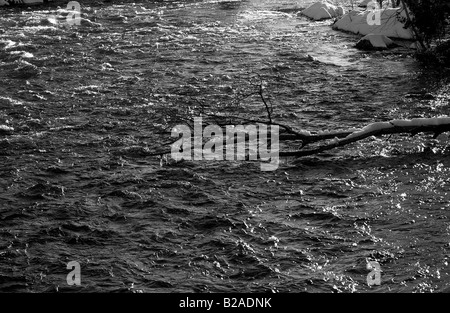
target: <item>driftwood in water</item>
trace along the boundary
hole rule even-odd
[[[281,151],[279,156],[293,156],[298,157],[316,154],[362,140],[372,136],[376,136],[398,134],[408,134],[415,135],[419,133],[433,133],[435,138],[441,134],[446,132],[450,132],[450,117],[439,117],[437,118],[424,118],[409,120],[395,120],[387,122],[380,122],[370,124],[360,130],[352,131],[346,131],[331,133],[322,133],[309,135],[292,133],[288,136],[284,136],[284,139],[297,140],[301,140],[304,147],[309,143],[332,139],[330,142],[311,149],[302,149],[295,151]]]
[[[261,124],[277,126],[281,131],[278,137],[280,144],[284,142],[287,147],[291,146],[300,145],[300,149],[293,151],[283,150],[279,151],[279,157],[300,157],[314,155],[363,140],[369,137],[376,136],[399,134],[409,134],[412,136],[422,133],[429,133],[433,134],[435,138],[441,134],[446,132],[450,132],[450,117],[437,117],[435,118],[420,118],[409,120],[395,120],[384,122],[378,122],[372,123],[360,129],[352,129],[340,131],[329,131],[314,133],[296,129],[290,126],[273,122],[259,120],[243,119],[247,125],[252,124]],[[170,154],[172,151],[166,148],[158,152],[150,152],[146,155],[163,155]],[[222,143],[225,149],[227,142],[225,136]],[[169,143],[172,145],[180,139],[178,138]],[[231,125],[219,125],[222,127]],[[241,137],[245,140],[245,136]],[[314,147],[310,146],[314,143]]]

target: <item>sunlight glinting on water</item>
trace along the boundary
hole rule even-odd
[[[434,139],[427,135],[374,137],[315,156],[284,160],[277,171],[261,173],[258,161],[175,161],[150,155],[170,140],[171,126],[188,123],[199,107],[218,113],[229,111],[265,120],[267,113],[259,97],[243,97],[262,83],[264,96],[274,104],[273,119],[310,132],[364,127],[371,122],[404,118],[449,115],[448,83],[430,71],[425,71],[412,57],[412,52],[404,47],[384,52],[363,52],[353,47],[358,36],[331,30],[330,21],[313,22],[297,13],[313,1],[206,1],[83,6],[85,24],[73,29],[47,21],[57,10],[9,11],[0,19],[0,72],[2,93],[0,97],[0,187],[2,200],[0,246],[1,291],[71,291],[62,280],[67,262],[78,259],[84,272],[82,291],[173,292],[371,292],[388,291],[429,292],[449,289],[448,249],[450,240],[448,135],[443,134]],[[368,261],[378,261],[383,271],[382,285],[369,287],[366,282]]]

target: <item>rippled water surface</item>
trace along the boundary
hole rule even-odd
[[[183,117],[202,106],[218,112],[241,96],[240,108],[261,119],[267,115],[259,97],[241,97],[263,81],[266,97],[273,103],[275,120],[311,131],[358,128],[370,122],[399,118],[430,117],[449,114],[449,84],[441,72],[424,68],[414,60],[406,42],[390,52],[362,52],[353,48],[358,36],[331,30],[330,21],[312,22],[296,13],[313,1],[248,1],[196,1],[95,5],[81,7],[85,20],[80,27],[65,27],[54,8],[0,10],[0,291],[13,291],[236,292],[428,292],[448,290],[450,247],[450,162],[447,135],[434,139],[429,135],[371,138],[318,156],[285,160],[275,172],[260,172],[259,162],[203,161],[166,162],[150,154],[170,140],[170,123],[183,122]],[[83,286],[76,288],[66,285],[67,262],[80,261]],[[382,285],[367,287],[367,263],[372,260],[381,263]]]

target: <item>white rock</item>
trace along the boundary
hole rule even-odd
[[[313,4],[300,13],[312,19],[316,20],[331,19],[331,18],[340,16],[344,13],[344,9],[342,7],[338,7],[326,1],[321,1]]]
[[[357,48],[366,49],[387,49],[393,46],[395,46],[395,44],[391,39],[386,36],[377,34],[369,34],[360,39],[356,45]]]
[[[400,16],[405,17],[405,11],[398,8],[387,8],[389,9],[377,10],[380,14],[380,21],[379,25],[369,25],[369,21],[377,11],[364,11],[365,12],[352,11],[344,15],[344,16],[334,23],[333,28],[338,30],[347,31],[354,33],[363,35],[376,34],[384,35],[392,38],[413,39],[414,36],[412,30],[404,28],[404,24],[397,19],[397,14],[400,10]]]

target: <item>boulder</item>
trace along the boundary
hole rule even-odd
[[[301,14],[306,16],[316,21],[320,20],[329,19],[341,16],[345,13],[344,8],[336,6],[326,1],[321,1],[313,4],[301,12]]]
[[[357,42],[356,46],[358,49],[367,50],[383,50],[391,48],[397,46],[391,39],[386,36],[377,34],[368,34],[362,38]]]
[[[374,34],[384,35],[393,38],[410,39],[414,38],[413,32],[409,29],[405,29],[404,24],[396,16],[405,17],[406,15],[405,11],[401,8],[388,8],[380,10],[359,12],[360,11],[351,11],[343,16],[333,24],[333,29],[351,32],[357,34],[363,35]],[[369,23],[369,21],[373,21],[374,14],[379,14],[379,23]]]

